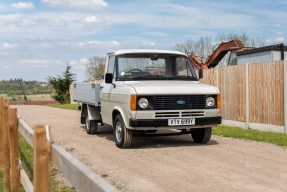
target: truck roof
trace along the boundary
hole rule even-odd
[[[143,53],[150,53],[167,54],[174,54],[188,56],[184,53],[179,51],[168,50],[152,49],[126,49],[122,50],[118,50],[114,52],[108,53],[111,54],[117,55],[126,54]]]

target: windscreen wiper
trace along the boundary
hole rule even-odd
[[[165,79],[163,76],[159,75],[144,75],[142,76],[134,76],[133,78],[137,80],[137,79],[144,80],[151,80],[149,79],[154,80],[158,80]]]
[[[187,76],[183,75],[181,76],[175,76],[172,78],[179,80],[187,80],[198,81],[198,78],[191,76]]]

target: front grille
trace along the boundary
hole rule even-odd
[[[155,112],[155,118],[181,118],[181,117],[185,118],[192,117],[190,118],[195,117],[204,117],[204,111],[175,111],[173,112]]]
[[[168,95],[166,96],[153,96],[153,109],[156,110],[168,110],[187,109],[205,109],[206,107],[206,95]]]
[[[182,112],[181,115],[183,117],[203,117],[204,115],[204,111],[192,111],[188,112],[190,111],[184,111],[186,112]]]
[[[155,115],[156,118],[168,118],[166,117],[171,118],[176,118],[180,117],[180,112],[156,112]]]

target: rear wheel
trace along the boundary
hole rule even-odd
[[[204,128],[192,129],[191,135],[195,143],[206,143],[210,140],[212,132],[212,128],[210,127],[208,128]]]
[[[97,132],[97,126],[98,126],[96,121],[94,120],[89,120],[88,116],[86,116],[86,118],[85,125],[87,134],[96,134]]]
[[[117,115],[114,121],[114,127],[115,143],[117,147],[122,148],[129,148],[131,145],[133,136],[132,134],[132,130],[127,129],[125,125],[121,115],[119,115],[121,114]]]

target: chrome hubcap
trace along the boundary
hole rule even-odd
[[[123,130],[121,123],[118,121],[116,124],[115,130],[116,138],[118,142],[121,142],[122,138],[122,134]]]

